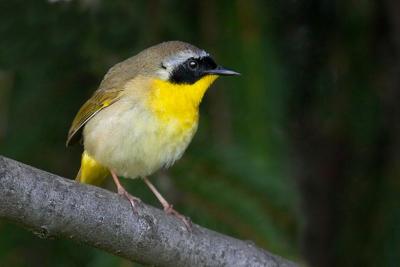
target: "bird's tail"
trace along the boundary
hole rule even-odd
[[[96,185],[99,185],[103,183],[109,174],[109,172],[107,168],[100,164],[94,159],[85,151],[82,153],[81,166],[75,180],[81,183]]]

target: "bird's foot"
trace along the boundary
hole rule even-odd
[[[120,182],[118,177],[114,171],[110,170],[110,172],[116,185],[118,194],[127,198],[131,205],[134,212],[134,213],[138,214],[138,206],[141,204],[141,200],[138,198],[133,196],[127,192]]]
[[[137,198],[138,197],[133,196],[122,187],[118,187],[118,194],[127,198],[130,203],[133,210],[137,215],[138,213],[138,208],[141,203],[142,203],[141,199]]]
[[[169,204],[165,206],[164,205],[164,210],[166,214],[168,214],[172,215],[176,217],[183,222],[186,228],[190,233],[192,229],[192,224],[191,219],[181,214],[174,209],[173,210],[173,205]]]
[[[189,218],[182,215],[175,210],[172,205],[168,203],[165,199],[158,191],[155,187],[146,177],[142,177],[142,178],[146,184],[155,195],[162,205],[166,214],[170,214],[176,217],[183,222],[186,228],[190,233],[192,229],[192,224],[190,219]]]

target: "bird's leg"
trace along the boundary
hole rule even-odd
[[[146,184],[154,194],[162,205],[164,209],[164,210],[167,214],[171,214],[175,216],[183,222],[188,230],[191,230],[191,225],[192,227],[191,220],[184,216],[179,213],[174,209],[173,210],[173,205],[172,205],[166,201],[164,197],[160,194],[153,184],[146,178],[148,177],[142,177],[142,178]]]
[[[137,213],[137,208],[138,204],[142,201],[138,198],[133,196],[127,192],[127,191],[121,184],[118,177],[115,172],[110,170],[110,172],[112,176],[117,188],[118,194],[126,197],[129,201],[133,209],[133,211]]]

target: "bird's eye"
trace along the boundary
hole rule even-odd
[[[189,68],[193,70],[196,70],[198,68],[198,64],[197,61],[193,60],[190,60],[188,63]]]

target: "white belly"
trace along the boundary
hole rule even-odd
[[[120,100],[120,101],[101,111],[88,122],[84,129],[84,142],[85,150],[96,160],[101,164],[116,172],[118,176],[123,176],[127,178],[134,178],[146,176],[153,173],[163,166],[167,167],[173,164],[176,160],[180,158],[187,147],[197,129],[197,120],[191,124],[190,128],[183,128],[181,124],[176,120],[172,120],[167,123],[160,122],[156,116],[149,111],[144,109],[140,104],[136,104],[131,101]]]

